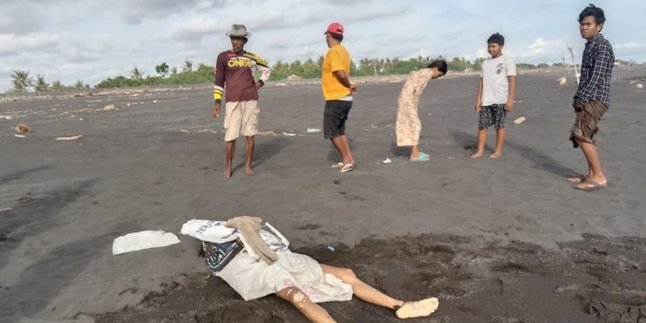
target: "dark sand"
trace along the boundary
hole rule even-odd
[[[575,191],[563,177],[585,171],[585,160],[567,139],[574,114],[569,106],[574,86],[558,87],[558,72],[520,75],[516,110],[508,116],[508,141],[502,159],[470,161],[468,147],[474,143],[477,119],[472,107],[476,76],[451,77],[431,82],[419,105],[423,128],[421,148],[431,154],[431,162],[414,164],[407,161],[407,150],[394,146],[395,103],[402,83],[361,84],[347,127],[357,164],[355,171],[340,175],[329,168],[337,156],[319,133],[307,134],[307,128],[321,128],[322,100],[318,84],[289,84],[264,88],[261,100],[260,131],[274,131],[279,136],[257,136],[256,175],[246,176],[242,167],[244,145],[239,142],[235,174],[229,181],[223,178],[224,151],[222,121],[210,119],[211,93],[209,86],[155,92],[21,100],[0,103],[0,115],[14,117],[10,120],[0,118],[0,322],[65,320],[201,322],[304,321],[294,309],[273,297],[245,303],[218,278],[203,279],[208,270],[196,253],[198,242],[179,234],[182,244],[117,256],[111,254],[112,239],[129,232],[159,229],[178,233],[182,223],[191,218],[225,219],[239,214],[259,215],[281,230],[290,240],[294,249],[329,264],[352,267],[360,277],[398,298],[440,297],[440,309],[426,322],[615,322],[619,312],[625,322],[638,322],[639,313],[646,313],[646,258],[644,247],[646,212],[643,165],[646,161],[644,89],[637,89],[629,79],[646,76],[644,69],[616,73],[612,105],[601,125],[599,140],[602,161],[610,180],[609,188],[593,193]],[[324,304],[341,322],[391,321],[392,313],[356,301]],[[11,127],[24,122],[35,130],[25,138],[15,138]],[[84,135],[77,141],[55,141],[56,136]],[[519,126],[510,122],[521,115],[528,120]],[[117,110],[101,111],[106,104],[115,104]],[[381,163],[389,157],[393,164]]]

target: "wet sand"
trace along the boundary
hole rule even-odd
[[[350,174],[340,174],[330,169],[337,155],[319,133],[308,133],[307,128],[321,128],[323,105],[318,85],[305,83],[266,87],[261,94],[260,131],[271,131],[278,136],[257,136],[255,176],[246,176],[242,167],[244,146],[239,142],[234,177],[223,179],[224,150],[222,121],[210,118],[211,95],[209,86],[137,93],[20,100],[0,103],[0,113],[13,119],[0,118],[1,169],[0,174],[0,316],[8,321],[68,319],[110,321],[253,321],[261,314],[269,321],[303,321],[293,308],[272,297],[245,304],[218,278],[203,279],[208,270],[196,253],[198,242],[180,235],[182,244],[112,257],[111,241],[119,235],[142,230],[179,231],[182,223],[191,218],[223,219],[242,214],[261,216],[288,236],[293,248],[326,263],[352,267],[360,277],[399,298],[440,297],[440,310],[424,322],[491,322],[612,321],[612,313],[600,319],[592,308],[631,308],[630,315],[646,310],[644,236],[646,206],[643,188],[646,145],[643,141],[646,92],[630,83],[631,78],[646,76],[644,69],[616,73],[612,105],[601,125],[599,140],[602,161],[610,180],[610,187],[594,193],[576,191],[563,178],[584,171],[585,160],[567,139],[574,114],[569,106],[575,86],[561,87],[556,83],[559,73],[533,73],[519,76],[517,107],[508,117],[508,138],[502,159],[469,160],[478,121],[472,107],[476,76],[449,77],[431,82],[421,99],[422,139],[420,148],[432,155],[429,163],[408,163],[406,150],[394,146],[395,103],[402,83],[361,83],[347,126],[357,166]],[[392,313],[355,301],[323,305],[341,321],[390,321]],[[25,138],[16,138],[11,128],[21,122],[35,129]],[[56,136],[84,135],[76,141],[55,141]],[[528,120],[517,126],[510,121],[524,115]],[[107,104],[115,104],[115,110],[103,110]],[[393,164],[381,163],[389,157]],[[489,144],[495,141],[491,130]]]

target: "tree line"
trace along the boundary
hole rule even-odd
[[[192,61],[186,60],[181,67],[170,67],[165,61],[154,67],[155,74],[147,75],[139,68],[135,66],[126,77],[121,75],[103,80],[95,85],[95,89],[160,85],[196,84],[213,82],[213,67],[205,64],[199,64],[195,69]],[[448,70],[456,72],[471,71],[480,71],[484,58],[479,58],[471,61],[461,57],[454,57],[450,59],[442,57],[417,56],[409,59],[392,58],[366,58],[352,62],[350,75],[355,76],[372,76],[406,74],[424,67],[433,60],[442,59],[447,61]],[[15,70],[11,76],[12,92],[35,92],[56,91],[72,89],[90,89],[91,86],[80,81],[70,85],[63,84],[59,81],[47,83],[43,75],[37,75],[35,80],[28,71],[20,70]],[[319,55],[317,59],[309,58],[303,61],[297,60],[290,62],[277,61],[272,67],[272,73],[270,79],[274,81],[290,78],[317,78],[321,76],[323,57]],[[523,63],[519,63],[517,68],[524,69],[547,68],[551,65],[544,63],[536,65]],[[563,63],[555,63],[550,67],[562,67]]]

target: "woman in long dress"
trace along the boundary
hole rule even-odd
[[[429,160],[429,155],[420,151],[418,146],[420,137],[421,127],[421,122],[418,115],[418,107],[419,99],[422,93],[431,79],[436,79],[445,75],[447,70],[447,63],[442,60],[436,60],[429,64],[427,67],[414,72],[408,77],[404,84],[398,99],[398,105],[396,127],[397,146],[411,146],[410,161],[425,161]]]

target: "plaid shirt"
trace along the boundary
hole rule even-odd
[[[583,55],[581,67],[581,77],[577,92],[574,97],[574,102],[578,101],[586,103],[592,100],[603,102],[608,108],[610,100],[610,92],[611,74],[614,63],[614,55],[612,47],[608,40],[605,39],[602,34],[599,34],[587,41]]]

